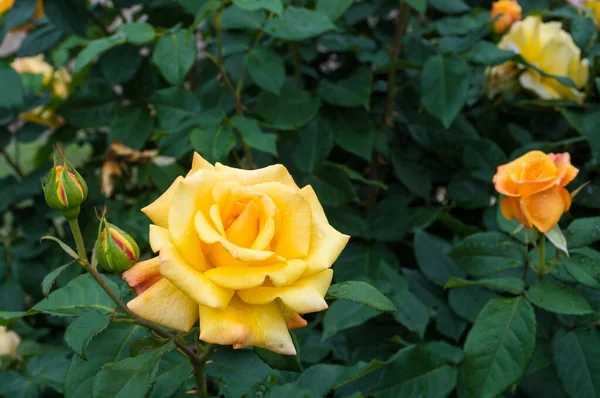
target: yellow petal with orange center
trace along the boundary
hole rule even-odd
[[[230,255],[232,260],[236,260],[246,263],[259,262],[270,259],[275,259],[274,253],[270,251],[261,251],[240,247],[232,243],[218,233],[210,224],[202,212],[198,211],[194,220],[195,230],[202,241],[207,244],[218,244]],[[228,258],[223,256],[224,252],[215,252],[221,255],[220,257],[211,257],[212,262],[216,267],[225,266],[232,266],[232,263],[226,263]]]
[[[181,291],[167,279],[163,278],[127,304],[127,306],[135,313],[145,319],[181,331],[189,331],[198,318],[198,304]]]
[[[149,240],[152,251],[155,253],[159,252],[162,247],[166,244],[172,243],[171,237],[168,229],[152,224],[149,227]]]
[[[168,224],[169,210],[170,210],[174,195],[180,185],[184,181],[183,177],[179,176],[175,180],[167,190],[157,199],[152,203],[141,210],[145,215],[151,219],[154,224],[164,228],[168,228]]]
[[[252,289],[238,291],[239,296],[245,303],[252,304],[265,304],[270,303],[279,298],[287,307],[293,311],[301,314],[320,311],[329,307],[324,299],[331,282],[333,274],[333,270],[328,269],[296,281],[293,285],[285,287],[259,287]]]
[[[227,239],[234,244],[241,247],[250,248],[258,234],[260,210],[253,200],[248,203],[243,211],[227,229],[226,234]]]
[[[216,308],[223,308],[227,306],[233,295],[234,291],[217,285],[196,269],[187,263],[178,251],[173,245],[168,244],[163,247],[160,252],[160,273],[182,291],[191,298],[201,305]]]
[[[350,237],[339,232],[330,225],[315,192],[309,184],[298,192],[309,203],[312,214],[312,219],[310,243],[310,251],[306,259],[308,267],[305,275],[309,275],[330,268],[338,257],[346,245]]]
[[[225,309],[216,309],[200,306],[199,310],[200,322],[200,340],[213,344],[232,345],[235,350],[249,346],[254,346],[264,348],[285,355],[294,355],[296,352],[283,315],[275,302],[264,305],[250,305],[241,301],[238,297],[234,297]]]
[[[205,276],[218,285],[227,288],[237,290],[254,288],[262,285],[267,277],[269,277],[274,286],[286,286],[294,283],[306,271],[306,263],[301,260],[291,260],[286,263],[281,263],[267,266],[225,267],[214,268],[205,272]]]
[[[266,182],[248,188],[248,190],[265,194],[274,202],[281,215],[281,224],[276,231],[278,234],[277,241],[274,248],[275,253],[287,259],[300,258],[304,257],[308,254],[311,234],[312,214],[310,206],[303,196],[296,190],[277,182]]]
[[[130,287],[135,288],[137,294],[140,294],[162,278],[159,269],[159,258],[158,256],[148,260],[139,262],[122,274],[122,277]]]
[[[525,197],[521,198],[520,207],[526,219],[541,232],[546,233],[557,224],[566,208],[565,198],[562,191],[566,191],[564,188],[557,186],[550,189]]]

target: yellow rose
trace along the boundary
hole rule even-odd
[[[21,340],[17,334],[13,331],[9,331],[4,327],[0,325],[0,355],[9,355],[16,359],[17,355],[16,352]]]
[[[150,244],[154,252],[160,252],[159,256],[137,264],[122,275],[128,284],[136,289],[138,296],[127,304],[130,309],[146,319],[178,330],[187,331],[200,319],[200,339],[206,342],[242,348],[248,346],[262,347],[283,354],[294,354],[295,350],[288,330],[306,325],[300,314],[322,311],[328,307],[324,299],[334,273],[330,268],[345,246],[350,237],[340,233],[330,225],[315,193],[309,185],[300,190],[284,166],[276,165],[256,170],[240,170],[217,163],[213,166],[196,153],[191,170],[185,178],[179,176],[163,195],[142,210],[154,223],[150,228]]]
[[[69,85],[71,82],[71,77],[67,70],[63,68],[56,70],[49,63],[45,62],[43,53],[32,57],[16,58],[11,65],[14,70],[20,74],[26,73],[39,74],[43,75],[43,86],[50,90],[51,97],[55,98],[66,99],[69,94]],[[56,114],[55,110],[44,106],[39,106],[20,115],[21,119],[41,124],[46,125],[52,128],[57,128],[63,123],[63,119]]]
[[[581,51],[574,43],[570,34],[563,30],[560,22],[542,22],[541,17],[531,16],[513,24],[510,30],[501,40],[497,47],[506,50],[511,50],[519,54],[528,62],[548,74],[558,76],[570,78],[580,90],[588,82],[589,72],[588,59],[581,60]],[[545,77],[532,68],[525,68],[518,78],[521,86],[533,92],[541,98],[550,100],[561,99],[567,99],[582,103],[585,98],[585,93],[577,89],[565,85],[551,77]],[[493,71],[502,66],[491,69]]]
[[[600,1],[596,0],[589,0],[585,2],[585,7],[589,9],[593,12],[596,22],[600,21]]]

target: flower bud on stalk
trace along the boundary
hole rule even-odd
[[[99,263],[106,271],[119,274],[131,268],[137,261],[139,257],[139,248],[136,242],[129,234],[112,224],[107,222],[104,216],[101,220],[98,232],[97,254]]]
[[[80,205],[86,200],[88,190],[85,181],[66,158],[60,147],[57,145],[54,152],[54,165],[43,184],[43,189],[46,201],[49,206],[54,209],[60,210],[67,219],[71,220],[77,217],[80,211]]]

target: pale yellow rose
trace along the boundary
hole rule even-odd
[[[32,57],[16,58],[11,65],[15,71],[20,74],[26,73],[39,74],[43,75],[43,85],[45,89],[49,89],[51,97],[55,98],[66,99],[69,94],[69,86],[71,82],[71,76],[66,69],[62,68],[55,70],[53,66],[46,62],[43,53]],[[43,106],[39,106],[20,115],[21,119],[41,124],[46,125],[52,128],[57,128],[64,122],[54,109]]]
[[[18,335],[13,331],[9,331],[4,327],[0,325],[0,355],[7,355],[17,358],[17,349],[21,341]]]
[[[581,51],[574,43],[571,35],[562,29],[561,22],[542,22],[541,17],[531,16],[524,20],[513,24],[509,32],[503,37],[498,45],[501,49],[514,51],[519,54],[528,62],[544,72],[551,75],[570,78],[579,89],[585,86],[589,77],[589,64],[587,59],[581,60]],[[531,91],[541,98],[550,100],[567,99],[582,103],[586,97],[584,92],[561,83],[552,77],[543,76],[533,68],[525,68],[518,78],[520,85],[524,88]],[[502,65],[491,70],[496,72]]]
[[[150,243],[153,251],[160,253],[158,257],[137,264],[122,275],[128,284],[136,289],[138,296],[127,304],[130,309],[146,319],[178,330],[187,331],[200,319],[200,339],[209,343],[232,345],[236,348],[251,346],[262,347],[283,354],[295,354],[295,349],[288,330],[306,325],[300,314],[322,311],[328,307],[324,298],[332,279],[333,272],[330,268],[345,246],[349,237],[340,233],[330,225],[312,187],[299,188],[283,165],[275,165],[256,170],[240,170],[217,163],[213,166],[196,153],[191,170],[186,177],[178,177],[163,195],[142,210],[154,223],[150,228]]]

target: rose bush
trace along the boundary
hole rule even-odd
[[[596,0],[325,0],[303,1],[263,0],[0,0],[0,324],[12,355],[0,355],[0,396],[85,398],[284,397],[385,398],[596,397],[600,388],[600,294],[600,142],[596,128],[600,119],[599,41]]]
[[[311,185],[299,189],[285,167],[277,165],[255,170],[240,170],[220,164],[212,165],[195,152],[192,168],[185,178],[178,177],[163,195],[142,210],[155,223],[150,226],[150,244],[154,252],[161,252],[159,257],[137,264],[122,276],[136,290],[138,297],[128,303],[129,308],[144,318],[175,329],[188,331],[200,317],[200,339],[209,343],[230,344],[237,348],[255,346],[290,355],[297,353],[287,330],[306,326],[307,322],[298,315],[325,310],[328,306],[324,299],[334,274],[330,268],[347,243],[349,236],[340,233],[330,225]]]

